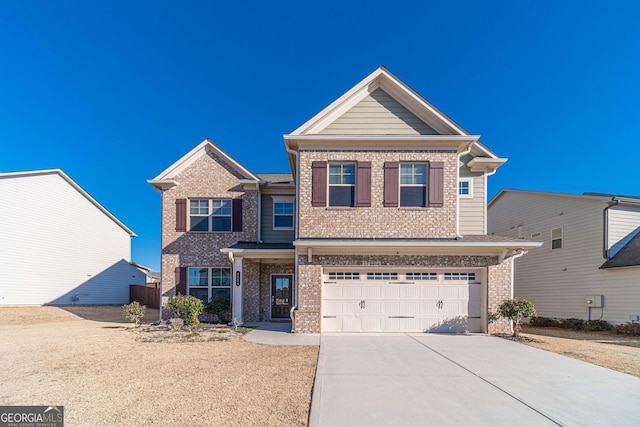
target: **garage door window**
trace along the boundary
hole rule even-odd
[[[444,275],[444,279],[447,280],[455,280],[457,281],[462,280],[475,281],[475,273],[471,272],[445,272]]]
[[[409,272],[407,273],[406,274],[406,279],[409,280],[437,280],[437,273],[435,272]]]
[[[398,278],[398,273],[394,272],[368,272],[367,275],[367,280],[386,280],[384,281],[393,280],[397,280]]]
[[[329,275],[329,280],[359,280],[360,278],[360,273],[358,272],[330,272]]]

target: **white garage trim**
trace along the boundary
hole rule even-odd
[[[324,267],[322,278],[321,332],[486,332],[486,269],[437,268],[349,267]]]

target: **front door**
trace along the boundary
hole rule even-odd
[[[271,314],[271,318],[289,318],[290,314],[292,275],[273,275],[271,281],[272,281],[271,288],[271,299],[272,303]]]

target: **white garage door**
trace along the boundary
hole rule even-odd
[[[337,270],[324,272],[322,294],[322,332],[482,332],[481,305],[481,271],[454,270],[406,271],[397,270],[375,271],[360,270],[356,271]]]

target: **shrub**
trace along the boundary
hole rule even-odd
[[[499,312],[501,316],[509,319],[515,322],[516,325],[513,336],[518,336],[522,327],[521,322],[524,317],[532,317],[536,314],[534,306],[530,301],[522,299],[522,300],[517,299],[509,299],[504,301],[499,307]]]
[[[617,334],[624,335],[636,336],[640,336],[640,323],[630,322],[626,322],[628,323],[616,325],[613,329],[613,332]]]
[[[559,323],[557,319],[544,317],[532,317],[529,322],[529,325],[539,327],[557,327]]]
[[[569,318],[567,319],[561,319],[559,322],[559,327],[566,329],[579,330],[583,330],[584,328],[585,321],[581,319],[573,318]]]
[[[612,329],[612,325],[607,322],[603,320],[589,320],[584,323],[584,330],[587,331],[608,331]]]
[[[193,326],[199,324],[198,316],[202,313],[204,305],[201,300],[192,296],[177,295],[168,301],[168,306],[174,317],[178,317],[183,319],[186,325]]]
[[[231,308],[229,302],[224,298],[220,296],[215,296],[205,305],[204,309],[206,312],[217,316],[220,322],[229,322],[231,319]]]
[[[134,301],[129,304],[123,305],[123,313],[126,318],[131,322],[137,324],[135,325],[140,325],[145,314],[146,306],[142,305],[136,301]]]

